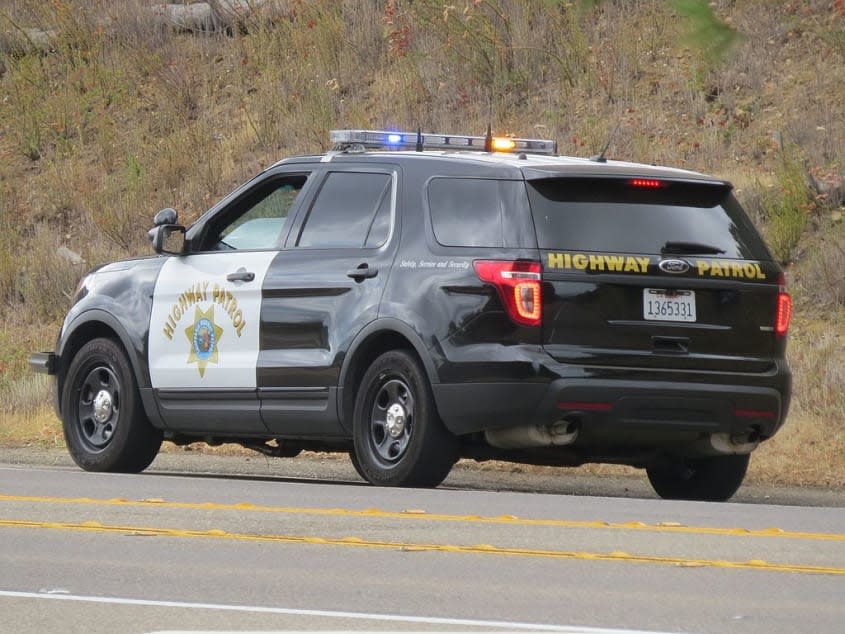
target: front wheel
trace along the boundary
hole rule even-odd
[[[741,485],[747,470],[751,454],[708,457],[681,461],[665,462],[651,466],[646,469],[649,480],[656,493],[663,499],[708,501],[725,501],[732,497]]]
[[[405,350],[394,350],[383,354],[376,359],[364,375],[356,395],[353,422],[354,459],[360,474],[372,484],[384,486],[402,486],[435,487],[445,479],[458,457],[457,439],[446,430],[438,416],[428,380],[417,359]]]
[[[72,359],[65,379],[62,398],[63,431],[69,452],[77,465],[88,471],[125,472],[130,473],[142,471],[154,460],[162,442],[162,433],[151,425],[142,408],[136,382],[130,365],[121,347],[112,339],[100,338],[86,343]]]
[[[358,475],[363,480],[367,481],[367,477],[365,472],[362,467],[354,448],[349,450],[349,457],[354,469]]]

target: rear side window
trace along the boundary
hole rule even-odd
[[[635,186],[630,179],[591,179],[559,178],[528,181],[528,193],[540,248],[549,249],[651,254],[659,254],[667,243],[692,243],[708,245],[724,252],[719,257],[739,259],[768,260],[770,256],[760,236],[728,187],[716,184],[696,184],[662,181],[654,188]]]
[[[428,188],[428,199],[433,229],[437,242],[445,246],[478,247],[518,247],[526,244],[526,238],[519,219],[528,215],[524,181],[459,178],[444,178],[431,179]]]
[[[328,174],[310,210],[297,242],[298,247],[327,248],[356,248],[381,246],[388,237],[391,219],[391,175],[382,173],[333,172]]]

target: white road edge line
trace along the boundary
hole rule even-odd
[[[333,618],[381,621],[504,629],[563,632],[573,634],[662,634],[658,632],[623,629],[614,629],[514,622],[382,614],[286,608],[263,606],[252,606],[153,600],[110,597],[106,597],[0,590],[0,597],[13,598],[80,602],[117,605],[226,611]]]

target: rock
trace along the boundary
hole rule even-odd
[[[235,30],[246,31],[250,22],[258,20],[269,20],[286,12],[283,8],[286,2],[263,0],[209,0],[209,2],[196,2],[189,4],[169,3],[153,6],[154,14],[159,23],[175,30],[185,32],[215,32],[224,31],[231,32]]]
[[[60,246],[56,251],[56,255],[61,258],[70,262],[71,264],[76,265],[84,264],[85,260],[77,253],[64,246]]]
[[[820,198],[824,199],[830,207],[838,207],[845,204],[845,176],[833,170],[822,170],[816,169],[809,172],[809,180],[812,187]]]
[[[4,32],[0,33],[0,52],[8,55],[19,56],[35,51],[45,53],[51,51],[56,37],[55,31],[35,28],[25,28],[10,32]]]
[[[153,6],[153,12],[156,22],[180,32],[211,32],[216,30],[215,22],[210,3],[199,2],[187,5],[171,3]]]

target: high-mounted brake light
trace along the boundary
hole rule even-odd
[[[792,307],[792,301],[790,296],[787,291],[785,275],[781,274],[778,281],[779,286],[779,290],[777,298],[777,304],[775,322],[775,332],[777,336],[786,336],[791,319]]]
[[[330,131],[330,140],[337,149],[347,149],[351,147],[359,147],[374,149],[417,150],[448,150],[514,152],[533,154],[557,155],[557,142],[553,140],[503,137],[493,137],[492,148],[488,146],[488,138],[484,136],[452,135],[416,132],[345,129]]]
[[[635,178],[630,181],[630,184],[632,187],[645,189],[658,189],[664,187],[664,182],[660,180],[654,179]]]
[[[511,320],[518,324],[535,327],[541,325],[542,313],[541,290],[541,266],[539,262],[527,261],[511,261],[477,260],[472,263],[479,279],[493,284],[496,288]]]

